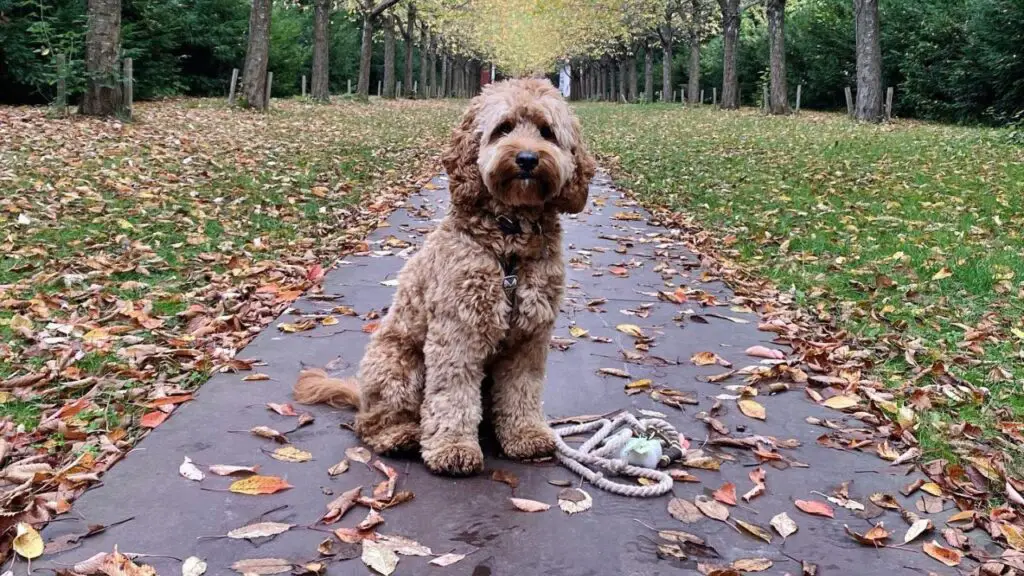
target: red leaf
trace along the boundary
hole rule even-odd
[[[733,506],[735,506],[737,502],[736,497],[736,485],[728,481],[713,493],[714,500]]]
[[[167,413],[160,411],[154,411],[144,414],[140,420],[140,425],[147,428],[155,428],[161,424],[167,419],[168,415]]]
[[[818,501],[796,500],[794,503],[798,508],[806,513],[830,518],[834,518],[834,512],[831,506],[822,502]]]

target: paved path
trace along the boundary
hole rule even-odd
[[[473,553],[446,569],[427,565],[428,558],[402,557],[396,574],[555,575],[692,574],[697,562],[657,558],[654,532],[641,525],[685,530],[700,535],[721,554],[720,563],[763,556],[776,562],[765,574],[802,573],[798,559],[820,564],[820,575],[954,573],[920,552],[920,540],[909,550],[877,550],[854,543],[844,532],[844,523],[862,532],[871,526],[845,509],[836,509],[836,520],[808,516],[793,507],[793,499],[823,499],[811,491],[829,492],[841,482],[854,480],[849,494],[863,504],[874,490],[894,493],[910,481],[873,456],[840,452],[815,443],[825,429],[805,423],[807,415],[840,420],[841,415],[810,403],[801,389],[758,399],[767,409],[766,423],[746,417],[728,400],[720,419],[735,435],[760,434],[800,440],[801,448],[781,451],[810,468],[776,469],[767,465],[767,493],[744,507],[732,508],[732,516],[768,527],[770,518],[785,510],[800,526],[784,545],[777,535],[770,545],[710,519],[685,526],[667,514],[668,497],[643,500],[614,496],[583,486],[595,498],[591,511],[570,516],[555,508],[531,515],[510,508],[510,488],[487,478],[451,479],[429,475],[418,461],[387,460],[400,472],[399,489],[414,491],[415,500],[386,511],[379,532],[410,537],[440,552]],[[225,533],[250,522],[268,510],[288,505],[263,519],[313,526],[332,498],[357,485],[372,487],[382,476],[357,463],[346,473],[330,479],[325,471],[357,443],[352,433],[339,427],[351,413],[315,407],[316,422],[290,435],[293,444],[315,455],[311,463],[284,463],[267,457],[275,444],[237,431],[261,424],[288,431],[296,420],[268,412],[265,402],[290,402],[290,388],[301,367],[329,365],[344,374],[355,370],[367,338],[360,318],[339,315],[340,323],[293,335],[268,328],[238,357],[263,359],[270,381],[243,382],[242,374],[219,374],[105,476],[103,485],[81,497],[73,511],[84,520],[53,522],[43,534],[48,538],[82,530],[84,523],[111,523],[134,515],[134,520],[87,540],[82,547],[48,559],[46,566],[65,566],[117,545],[121,551],[207,559],[210,574],[231,574],[230,565],[239,559],[277,557],[310,561],[325,533],[297,528],[258,545],[242,540],[196,538]],[[694,367],[688,360],[697,351],[712,351],[740,366],[756,363],[743,352],[753,344],[770,345],[770,334],[757,331],[757,317],[721,307],[694,311],[718,313],[746,321],[742,324],[705,315],[706,324],[673,319],[691,306],[659,301],[645,294],[665,288],[655,266],[662,261],[679,271],[675,281],[728,302],[732,294],[718,282],[702,283],[697,258],[641,221],[613,220],[614,212],[640,210],[623,200],[603,175],[593,184],[588,212],[566,222],[569,291],[555,334],[566,338],[571,321],[610,343],[581,340],[566,350],[551,350],[545,408],[550,417],[605,413],[623,408],[661,410],[697,446],[706,438],[709,429],[693,415],[710,408],[725,384],[704,384],[695,377],[723,372],[722,367]],[[380,282],[394,277],[405,260],[395,256],[353,256],[326,277],[324,292],[344,295],[337,303],[303,298],[296,309],[321,313],[342,302],[362,314],[387,307],[394,289]],[[400,209],[369,239],[373,250],[401,251],[381,244],[391,236],[419,245],[425,232],[443,215],[447,194],[443,177]],[[285,477],[295,488],[271,496],[247,496],[204,489],[225,489],[232,479],[209,475],[201,484],[182,479],[177,470],[186,454],[198,464],[259,464],[262,473]],[[748,474],[758,462],[749,450],[732,449],[720,472],[692,470],[702,483],[676,483],[675,495],[690,500],[731,480],[741,494],[751,487]],[[548,479],[574,480],[568,471],[552,464],[521,464],[488,457],[487,468],[513,471],[521,482],[514,495],[555,504],[558,489]],[[697,395],[700,405],[677,411],[653,401],[646,395],[625,396],[621,379],[597,374],[607,366]],[[650,353],[681,364],[657,367],[623,363],[618,349],[632,350],[634,340],[614,329],[626,321],[655,336]],[[370,572],[356,559],[330,564],[328,574],[364,574]],[[164,575],[181,573],[176,561],[154,557],[146,560]],[[893,512],[881,517],[900,542],[907,525]],[[352,527],[366,512],[357,507],[339,525]],[[628,279],[608,273],[615,264],[629,267]],[[647,318],[629,316],[621,311],[639,309],[649,303]],[[586,302],[601,298],[608,303],[588,308]],[[626,244],[608,238],[632,237]]]

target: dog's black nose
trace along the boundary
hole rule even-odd
[[[520,151],[516,157],[516,163],[523,172],[530,172],[539,164],[539,157],[535,152],[529,151]]]

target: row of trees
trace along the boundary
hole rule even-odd
[[[636,101],[668,98],[682,88],[691,102],[716,87],[724,107],[759,103],[763,86],[769,86],[769,108],[784,114],[798,84],[802,84],[804,107],[842,108],[844,87],[857,85],[858,110],[863,117],[878,115],[884,87],[896,86],[895,113],[905,116],[1000,123],[1010,120],[1024,107],[1024,60],[1019,53],[1024,40],[1024,0],[545,0],[111,0],[0,0],[0,101],[21,102],[52,98],[56,75],[55,56],[63,55],[69,93],[84,105],[116,90],[117,57],[134,57],[137,99],[178,94],[225,95],[232,68],[242,67],[246,102],[259,107],[267,92],[260,85],[269,70],[274,72],[274,95],[296,94],[302,74],[311,76],[312,95],[318,99],[344,91],[350,79],[362,97],[381,84],[383,96],[413,96],[468,95],[475,90],[481,67],[493,63],[508,76],[550,71],[565,60],[573,64],[574,97]],[[94,22],[109,32],[118,27],[114,19],[120,19],[120,39],[109,33],[86,33]]]

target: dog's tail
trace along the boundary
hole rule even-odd
[[[298,380],[293,388],[293,396],[296,401],[302,404],[312,404],[325,403],[338,408],[347,407],[353,407],[358,410],[360,406],[360,399],[357,380],[353,378],[339,379],[330,377],[323,369],[305,369],[300,374]]]

